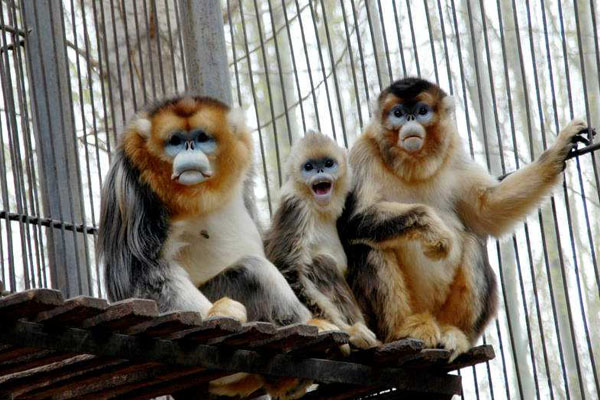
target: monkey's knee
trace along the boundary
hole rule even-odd
[[[243,258],[201,286],[200,289],[207,297],[213,301],[222,297],[228,297],[242,303],[246,308],[249,321],[264,321],[271,322],[281,325],[285,325],[293,323],[304,322],[310,318],[310,312],[302,305],[281,273],[265,258],[251,256]]]

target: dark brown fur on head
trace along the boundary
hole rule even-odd
[[[378,106],[375,123],[371,130],[371,135],[377,143],[385,162],[405,181],[418,181],[430,178],[443,164],[453,150],[456,134],[454,124],[452,99],[440,88],[435,84],[419,78],[404,78],[393,83],[382,91],[378,98]],[[418,102],[427,103],[433,109],[433,118],[423,125],[426,131],[423,147],[417,151],[408,151],[398,145],[399,135],[399,128],[390,126],[387,120],[390,112],[397,104],[403,104],[409,107],[413,106]]]
[[[250,166],[252,158],[252,146],[250,134],[235,113],[227,105],[211,98],[196,96],[183,96],[164,101],[148,108],[146,112],[142,112],[131,122],[122,138],[121,146],[132,163],[140,172],[141,179],[151,187],[164,204],[173,218],[182,218],[212,211],[225,202],[232,192],[232,188],[243,179]],[[209,157],[215,164],[215,174],[211,179],[195,185],[185,186],[172,179],[172,159],[164,152],[164,145],[174,131],[181,130],[188,130],[198,128],[211,134],[217,141],[217,152]]]

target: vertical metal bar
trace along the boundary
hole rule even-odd
[[[14,103],[14,93],[13,89],[12,76],[10,72],[10,62],[8,54],[8,45],[6,37],[7,30],[2,29],[2,40],[3,56],[0,60],[0,76],[2,83],[2,89],[4,100],[7,130],[8,128],[8,148],[10,155],[10,164],[16,191],[15,199],[18,213],[23,214],[26,201],[24,190],[24,175],[22,170],[20,150],[20,143],[17,124],[16,111],[16,106]],[[31,288],[30,281],[31,277],[27,258],[28,236],[23,222],[18,223],[21,246],[21,252],[23,264],[23,273],[25,281],[25,289]],[[5,27],[3,7],[0,7],[0,23]],[[4,140],[1,139],[2,151],[4,151]],[[6,210],[10,209],[10,204],[5,203]],[[4,174],[4,181],[8,178],[8,174]],[[11,224],[8,220],[6,224]]]
[[[328,109],[330,117],[332,131],[334,140],[337,140],[337,135],[335,127],[335,123],[333,113],[327,75],[321,47],[320,44],[320,40],[317,23],[316,24],[317,18],[313,5],[310,1],[308,4],[311,13],[314,31],[317,43],[318,43],[317,50],[318,56],[320,63],[322,75],[322,82],[324,83],[326,96],[327,100]],[[333,64],[331,68],[334,68]]]
[[[284,83],[283,72],[281,68],[281,59],[279,51],[279,47],[277,37],[277,31],[274,20],[272,7],[271,0],[268,0],[268,10],[271,23],[271,28],[276,56],[280,86],[282,97],[283,103],[283,107],[287,130],[288,138],[289,145],[291,146],[293,141],[292,136],[292,131],[290,123],[289,113],[286,92]],[[268,77],[268,67],[269,66],[265,65],[265,71]],[[275,119],[273,122],[273,126],[277,125]]]
[[[326,10],[324,5],[323,0],[319,3],[321,4],[322,13],[328,48],[328,50],[333,77],[337,103],[341,126],[344,142],[344,146],[348,148],[348,140],[346,130],[345,118],[343,106],[341,100],[340,92],[339,87],[336,70],[336,62],[334,58],[332,42],[331,41],[331,36],[329,30]]]
[[[160,29],[159,16],[157,11],[157,7],[156,0],[152,0],[150,10],[150,22],[155,21],[151,25],[155,30],[155,34],[157,50],[159,65],[159,75],[161,87],[161,95],[165,97],[166,88],[164,74],[163,63],[162,48],[160,38]],[[151,32],[148,32],[150,38],[150,35]],[[151,45],[149,42],[149,48]]]
[[[149,22],[148,12],[147,1],[142,1],[143,11],[142,10],[143,17],[143,21],[145,25],[145,31],[146,43],[148,51],[148,62],[150,69],[150,77],[152,92],[152,99],[154,102],[157,98],[157,95],[155,79],[154,64],[152,49],[151,36],[151,28]],[[113,19],[113,25],[115,22]]]
[[[181,25],[186,56],[185,60],[190,88],[204,95],[214,97],[228,104],[232,103],[230,78],[228,70],[222,14],[219,0],[191,1],[179,0]]]
[[[350,70],[352,75],[354,91],[356,107],[359,121],[359,126],[362,131],[364,124],[362,114],[362,110],[360,104],[360,97],[358,89],[358,84],[356,74],[356,69],[354,61],[354,55],[352,49],[351,35],[349,31],[347,19],[345,6],[344,5],[345,1],[341,0],[341,9],[347,46],[348,47],[350,63]]]
[[[181,63],[183,71],[183,82],[185,90],[187,91],[189,87],[187,70],[185,62],[185,58],[184,53],[185,51],[183,41],[183,33],[181,30],[181,12],[178,6],[179,1],[174,1],[176,23],[180,30],[177,36],[178,38],[179,49],[180,51]]]
[[[125,16],[123,19],[123,28],[125,35],[125,41],[128,57],[127,57],[129,73],[129,78],[131,87],[133,106],[135,110],[138,110],[138,103],[135,84],[133,62],[134,62],[133,58],[132,50],[130,44],[129,28],[127,20],[128,20],[127,15],[126,1],[124,0],[122,3],[122,11]],[[142,90],[146,90],[143,87]]]
[[[572,219],[570,209],[568,205],[569,200],[565,182],[565,201],[567,204],[567,216],[569,223],[569,231],[573,256],[574,274],[576,278],[577,290],[578,297],[589,355],[596,391],[600,393],[600,383],[590,337],[589,329],[583,303],[583,299],[580,275],[572,223]],[[559,18],[561,30],[563,54],[565,69],[565,76],[567,84],[567,94],[570,117],[574,119],[574,108],[573,104],[569,66],[563,15],[561,2],[559,0],[558,4]],[[587,207],[585,200],[585,194],[579,157],[575,157],[580,186],[582,193],[584,214],[591,247],[592,262],[597,272],[597,267],[595,258],[594,243],[591,237],[591,231]],[[590,121],[589,112],[589,108],[587,104],[587,96],[584,95],[584,101],[586,108],[587,120]],[[584,65],[582,65],[582,73],[584,93],[586,90]],[[578,33],[578,40],[580,44],[580,36]],[[574,326],[570,328],[574,331]],[[582,391],[584,390],[582,381]]]
[[[44,0],[37,2],[23,2],[24,12],[34,33],[30,37],[30,43],[28,55],[31,62],[31,73],[30,80],[34,86],[44,89],[43,96],[32,97],[36,110],[46,110],[46,117],[37,112],[39,130],[36,136],[38,149],[44,154],[46,165],[40,167],[44,173],[41,184],[46,186],[45,207],[49,216],[63,220],[63,215],[69,214],[75,224],[75,210],[81,201],[80,194],[72,192],[70,174],[76,169],[77,153],[70,150],[74,148],[73,135],[74,129],[67,82],[69,78],[66,60],[64,36],[55,33],[54,27],[58,26],[61,32],[63,28],[63,20],[58,18],[61,14],[60,3]],[[62,237],[68,236],[70,240],[54,241],[48,236],[48,243],[52,246],[52,250],[64,260],[64,264],[56,265],[52,284],[70,296],[89,292],[86,282],[81,276],[87,276],[88,271],[80,265],[79,260],[82,256],[82,249],[78,244],[76,232],[65,233],[62,228]],[[59,268],[63,273],[57,273]]]
[[[368,105],[370,101],[369,87],[366,73],[364,56],[363,53],[362,42],[358,20],[358,13],[355,5],[354,0],[350,0],[355,31],[357,39],[357,43],[359,52],[360,64],[361,68],[366,99]],[[369,110],[369,116],[371,111]]]
[[[302,10],[299,5],[297,0],[295,0],[296,12],[298,17],[302,40],[303,48],[305,56],[305,61],[307,66],[307,70],[311,89],[311,93],[313,101],[313,105],[318,129],[321,130],[321,127],[319,113],[319,109],[316,98],[315,87],[312,74],[312,70],[306,42],[304,30],[304,26],[302,20]]]
[[[270,189],[268,175],[266,165],[266,159],[262,134],[261,129],[260,120],[253,76],[250,54],[249,49],[247,31],[242,3],[240,0],[239,5],[240,19],[241,19],[244,41],[244,47],[247,59],[249,78],[255,111],[255,115],[259,140],[259,148],[260,146],[262,164],[269,211],[269,216],[272,216],[272,209]]]
[[[415,58],[415,62],[417,70],[417,75],[421,77],[421,71],[418,52],[415,35],[414,26],[411,8],[410,1],[406,0],[406,4],[407,8],[409,24],[413,46],[413,49]]]
[[[433,39],[432,26],[429,13],[429,9],[428,5],[427,0],[423,0],[428,30],[430,44],[434,70],[435,75],[436,83],[440,83],[437,63],[437,59],[435,49],[435,44]]]
[[[172,32],[170,11],[169,10],[169,6],[170,0],[164,0],[168,34],[169,42],[169,53],[171,62],[171,66],[173,78],[173,86],[176,92],[179,92],[176,66],[175,61],[175,49]],[[232,43],[233,46],[233,40]]]
[[[263,31],[262,27],[261,14],[259,10],[257,0],[253,1],[260,46],[267,89],[269,109],[271,118],[271,124],[273,133],[277,170],[278,184],[280,187],[283,183],[282,172],[282,164],[281,160],[277,126],[274,109],[272,92],[271,87],[269,69],[269,65],[267,61],[267,56],[264,44]]]
[[[33,215],[40,215],[38,185],[34,163],[34,152],[32,146],[32,133],[30,129],[29,114],[25,84],[25,72],[23,71],[24,63],[21,45],[16,47],[13,53],[18,83],[17,91],[21,114],[21,124],[25,145],[25,153],[27,174],[31,189],[29,192],[30,213]],[[38,280],[37,286],[40,287],[47,285],[42,278],[46,275],[41,272],[46,269],[44,257],[41,255],[43,245],[41,224],[38,223],[33,226],[33,239],[36,252],[36,260]],[[10,1],[9,8],[11,11],[9,14],[9,23],[13,26],[18,27],[17,14],[17,7],[14,0]],[[18,35],[13,35],[13,42],[18,41]]]
[[[406,61],[405,61],[403,45],[402,37],[401,32],[401,22],[402,18],[399,19],[397,10],[399,6],[396,4],[396,0],[393,0],[392,5],[394,16],[395,23],[396,27],[396,33],[401,61],[403,73],[403,77],[407,75]]]
[[[307,132],[307,127],[305,114],[304,107],[304,100],[302,96],[302,92],[300,86],[298,74],[298,69],[294,52],[294,48],[290,28],[290,23],[287,12],[286,0],[280,0],[282,1],[281,5],[283,12],[284,17],[290,51],[291,58],[294,77],[300,110],[303,127],[303,133]]]

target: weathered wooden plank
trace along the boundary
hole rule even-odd
[[[207,378],[202,377],[200,381],[193,377],[185,377],[167,382],[160,382],[136,389],[125,394],[116,396],[112,399],[117,400],[145,400],[159,396],[170,395],[180,392],[181,394],[175,397],[176,400],[199,399],[212,399],[213,397],[208,394],[208,385],[204,382],[219,378],[229,374],[221,372],[211,372],[206,374]]]
[[[162,372],[161,365],[156,362],[148,362],[143,364],[127,363],[117,367],[111,366],[105,367],[70,378],[60,382],[54,383],[27,393],[21,396],[22,399],[37,400],[52,398],[56,400],[76,398],[89,393],[129,382],[135,380],[153,377]]]
[[[349,337],[345,332],[339,331],[328,331],[324,332],[320,332],[315,339],[309,340],[305,342],[297,343],[298,344],[289,350],[290,355],[300,355],[304,357],[307,357],[315,355],[319,355],[332,348],[335,352],[339,351],[339,347],[348,343]]]
[[[145,388],[156,387],[160,385],[175,387],[173,383],[182,382],[189,382],[190,385],[198,385],[223,376],[224,372],[219,372],[207,371],[201,368],[163,368],[165,367],[149,371],[145,374],[135,374],[129,378],[125,384],[120,385],[118,384],[114,386],[95,391],[91,391],[84,395],[80,395],[77,399],[84,400],[90,400],[102,398],[113,398],[125,395],[125,398],[130,398],[128,394]]]
[[[349,360],[361,363],[381,365],[400,365],[420,352],[424,346],[423,341],[408,338],[388,343],[373,348],[356,351]]]
[[[97,357],[90,355],[81,355],[62,361],[19,373],[1,377],[3,380],[0,384],[0,392],[9,392],[16,396],[55,384],[66,381],[80,375],[92,373],[94,371],[104,370],[126,364],[125,360],[108,359],[104,357]]]
[[[199,312],[183,311],[179,311],[160,315],[151,320],[132,327],[127,332],[128,334],[141,335],[149,337],[153,337],[170,338],[175,337],[179,334],[182,334],[186,331],[202,326],[202,318]]]
[[[108,304],[106,300],[102,299],[84,296],[79,296],[65,301],[64,304],[53,309],[38,314],[34,321],[47,324],[67,326],[81,326],[82,322],[88,319],[96,316],[102,313],[108,308]]]
[[[207,343],[212,345],[229,346],[241,347],[251,343],[263,341],[274,336],[277,330],[273,324],[265,322],[251,322],[243,325],[240,331],[230,335],[218,337],[211,340]]]
[[[86,320],[81,325],[82,328],[88,328],[103,329],[113,331],[124,331],[134,326],[158,316],[158,309],[156,304],[153,300],[139,299],[128,299],[122,301],[116,302],[112,304],[102,313]]]
[[[409,360],[406,361],[403,365],[403,367],[408,368],[427,368],[431,370],[436,368],[447,364],[449,359],[450,359],[451,353],[449,350],[441,349],[424,349]]]
[[[64,300],[60,291],[49,289],[33,289],[16,293],[0,298],[0,318],[5,321],[16,320],[22,318],[28,318],[34,316],[39,313],[53,308],[62,305]]]
[[[445,371],[451,371],[475,365],[484,362],[489,361],[495,358],[495,353],[493,347],[490,345],[482,345],[471,349],[466,353],[459,356],[452,362],[448,364],[440,366],[440,370]]]
[[[460,392],[460,378],[453,375],[446,375],[426,369],[412,370],[393,368],[381,368],[332,360],[322,359],[293,357],[283,354],[261,354],[251,350],[235,349],[224,350],[215,346],[185,344],[173,341],[144,338],[119,334],[105,333],[100,339],[86,331],[74,328],[64,328],[59,332],[45,329],[41,324],[24,321],[17,321],[0,331],[0,342],[16,345],[27,345],[60,351],[66,349],[72,352],[93,354],[131,360],[132,362],[149,363],[153,362],[188,367],[199,367],[234,372],[244,371],[250,373],[277,376],[291,376],[328,383],[340,383],[375,386],[392,385],[401,390],[420,390],[424,388],[430,393],[452,394]],[[96,376],[90,379],[101,379]]]
[[[180,339],[186,342],[189,342],[197,344],[202,343],[206,343],[212,339],[223,336],[232,334],[238,332],[242,329],[242,324],[238,321],[231,318],[220,317],[216,318],[210,318],[202,322],[199,327],[190,331],[183,335]]]
[[[341,384],[330,384],[328,385],[319,385],[317,389],[306,394],[302,399],[305,400],[340,400],[353,399],[359,396],[374,392],[377,389],[369,385],[365,386],[356,386]]]
[[[29,347],[9,346],[4,349],[0,354],[0,364],[14,359],[20,357],[36,353],[40,351],[40,349]]]
[[[20,356],[8,361],[0,363],[0,376],[2,376],[20,372],[35,368],[70,358],[77,354],[57,352],[49,350],[38,350],[36,352]]]
[[[277,332],[271,337],[267,339],[251,343],[249,347],[252,348],[259,348],[262,350],[273,350],[286,352],[294,348],[299,346],[309,340],[317,338],[318,334],[318,329],[315,325],[299,324],[293,324],[277,329]]]

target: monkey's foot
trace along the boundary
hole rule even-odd
[[[454,326],[444,326],[442,329],[441,336],[439,344],[444,348],[452,352],[450,357],[449,362],[451,362],[455,360],[457,356],[468,351],[471,347],[470,341],[464,333],[464,332]]]
[[[377,340],[376,336],[365,324],[361,322],[357,322],[348,329],[347,332],[350,336],[349,341],[356,347],[364,349],[377,346],[382,343],[378,340]]]
[[[400,328],[392,336],[391,340],[397,340],[403,338],[409,337],[421,340],[423,341],[425,346],[431,348],[435,348],[439,344],[441,336],[441,331],[437,323],[429,313],[413,314],[406,318]]]
[[[227,317],[235,319],[243,323],[247,322],[247,316],[246,309],[244,305],[238,302],[227,297],[224,297],[214,302],[207,314],[207,318],[214,317]]]
[[[234,396],[246,397],[263,387],[264,381],[262,377],[254,374],[241,373],[237,373],[232,375],[226,376],[209,382],[209,392],[219,396],[236,397]]]
[[[273,378],[265,377],[264,385],[265,389],[272,399],[288,400],[301,398],[313,383],[312,381],[303,379],[293,378]]]
[[[306,324],[315,326],[318,328],[318,332],[332,331],[337,330],[337,331],[342,330],[334,324],[326,320],[318,318],[314,318],[306,322]],[[350,346],[347,344],[343,344],[339,348],[343,355],[347,356],[350,355]]]

